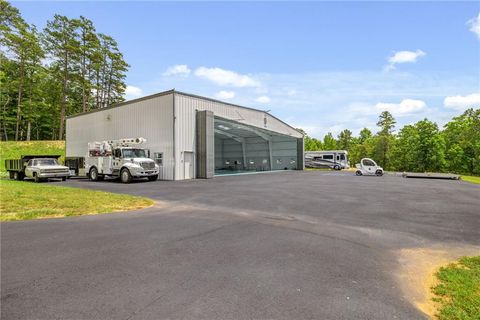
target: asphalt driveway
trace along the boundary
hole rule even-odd
[[[1,319],[425,319],[424,315],[413,306],[394,274],[401,264],[396,252],[405,248],[480,246],[480,186],[457,181],[408,179],[393,176],[375,177],[357,177],[349,172],[282,172],[217,178],[209,180],[140,182],[126,185],[111,181],[93,183],[85,180],[70,180],[63,185],[147,196],[159,201],[155,207],[137,212],[7,223],[1,223]]]

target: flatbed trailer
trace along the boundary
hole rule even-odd
[[[23,155],[18,159],[5,159],[5,168],[9,175],[9,179],[19,180],[23,180],[25,177],[25,169],[29,160],[33,159],[42,158],[52,158],[57,160],[62,156],[58,155]]]
[[[401,175],[406,178],[415,178],[436,179],[445,179],[458,180],[460,179],[460,175],[447,173],[419,173],[409,172],[405,172]]]

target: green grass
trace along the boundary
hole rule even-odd
[[[435,296],[434,301],[440,304],[437,316],[439,320],[476,320],[480,319],[480,256],[474,257],[463,257],[457,263],[453,263],[441,268],[436,274],[439,283],[431,289]]]
[[[18,158],[23,155],[33,154],[42,155],[61,155],[63,160],[65,153],[65,141],[23,141],[21,142],[10,141],[6,142],[0,142],[0,172],[5,173],[5,159],[14,159]]]
[[[98,214],[139,209],[151,206],[154,202],[150,199],[141,197],[90,190],[66,187],[48,185],[44,183],[37,184],[30,181],[16,181],[0,180],[0,221],[27,220],[31,219]]]
[[[461,180],[476,184],[480,184],[480,177],[476,176],[463,176],[462,174],[461,179]]]

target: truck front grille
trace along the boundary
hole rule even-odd
[[[142,162],[141,165],[143,169],[150,170],[155,168],[155,163],[153,162]]]
[[[44,169],[40,171],[43,173],[68,173],[68,170],[62,169]]]

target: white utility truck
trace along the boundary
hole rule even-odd
[[[128,138],[124,139],[104,141],[97,141],[88,143],[88,151],[85,160],[85,171],[88,175],[89,179],[93,181],[103,180],[104,176],[119,177],[123,183],[127,183],[131,182],[133,178],[141,178],[146,177],[151,181],[157,180],[159,172],[159,167],[153,160],[149,158],[149,150],[138,146],[146,142],[145,138]]]

